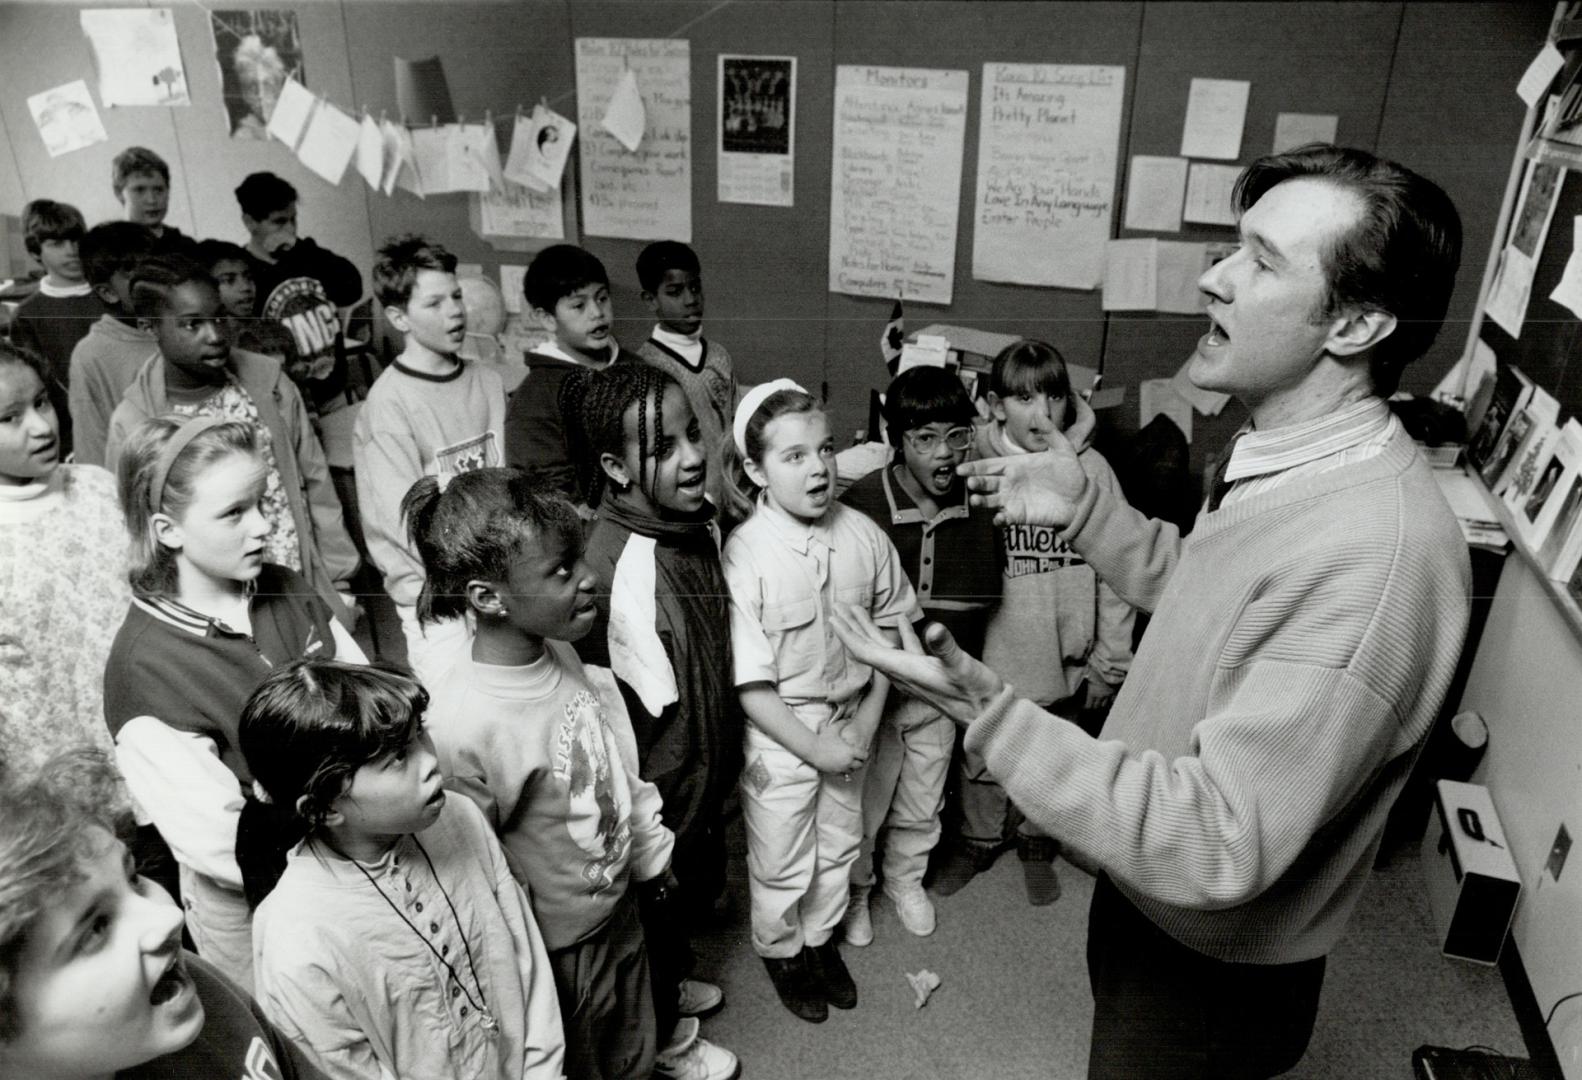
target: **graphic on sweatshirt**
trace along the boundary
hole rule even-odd
[[[1086,565],[1085,561],[1061,538],[1059,529],[1045,526],[1011,525],[1003,528],[1006,562],[1005,577],[1012,578],[1048,573],[1061,569]]]
[[[631,843],[629,784],[603,706],[591,692],[582,689],[564,707],[564,716],[555,736],[554,774],[568,789],[567,831],[579,848],[589,856],[581,874],[593,895],[612,888],[617,867],[624,865]]]
[[[451,477],[488,467],[495,467],[503,464],[493,431],[486,431],[478,435],[435,451],[436,474],[441,477]]]
[[[287,373],[298,386],[310,409],[319,413],[331,411],[339,404],[345,404],[346,374],[344,365],[337,356],[342,331],[338,311],[317,279],[300,276],[286,279],[269,294],[261,310],[262,317],[280,323],[291,335],[295,355],[286,358]]]
[[[262,1039],[254,1035],[246,1053],[244,1080],[283,1080],[283,1075],[274,1057]]]

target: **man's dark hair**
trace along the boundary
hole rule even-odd
[[[1387,312],[1398,320],[1394,331],[1373,347],[1369,362],[1375,393],[1387,397],[1397,389],[1402,369],[1425,352],[1437,336],[1446,314],[1460,260],[1462,233],[1460,217],[1450,198],[1438,185],[1396,163],[1358,149],[1312,144],[1255,160],[1236,182],[1232,201],[1241,213],[1249,209],[1268,191],[1286,180],[1309,178],[1331,184],[1358,197],[1364,207],[1356,226],[1337,235],[1322,254],[1329,291],[1319,318],[1331,318],[1349,307]]]
[[[673,269],[696,275],[701,275],[700,263],[694,250],[687,244],[672,240],[661,240],[650,244],[641,251],[636,262],[636,271],[642,289],[649,293],[657,293],[666,272]]]
[[[523,282],[524,297],[531,307],[552,313],[560,299],[590,284],[609,286],[608,275],[601,261],[583,248],[570,244],[557,244],[545,248],[536,255],[525,272]]]
[[[84,233],[79,244],[79,255],[86,280],[92,285],[109,285],[114,274],[132,271],[139,262],[153,253],[156,241],[151,230],[141,224],[128,221],[113,221],[99,224]]]
[[[941,422],[956,426],[970,426],[976,416],[976,410],[960,378],[951,370],[930,366],[917,366],[902,372],[893,379],[886,391],[883,409],[888,441],[892,447],[900,449],[906,432],[932,423]]]
[[[371,274],[374,294],[382,306],[404,308],[409,301],[418,272],[422,269],[454,274],[457,266],[457,258],[443,247],[415,234],[405,234],[390,238],[380,249]]]
[[[297,190],[287,181],[270,172],[256,172],[247,176],[235,190],[235,195],[243,214],[256,221],[260,221],[276,211],[286,208],[298,200]]]
[[[23,210],[24,247],[32,256],[39,257],[44,241],[59,240],[81,240],[86,230],[85,221],[80,211],[73,205],[46,199],[39,199],[28,203]]]

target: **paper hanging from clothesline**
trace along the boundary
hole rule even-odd
[[[385,170],[384,152],[385,144],[379,123],[365,113],[359,126],[355,160],[357,170],[370,189],[379,189]]]
[[[590,235],[636,239],[672,239],[690,242],[692,231],[692,156],[690,43],[683,39],[576,38],[575,47],[583,229]],[[642,142],[636,151],[630,150],[602,125],[613,93],[629,71],[644,96],[646,120]]]
[[[618,80],[601,121],[601,126],[612,135],[630,152],[636,153],[641,144],[647,127],[647,115],[635,72],[627,68]]]
[[[282,87],[269,121],[267,129],[270,135],[294,151],[300,141],[316,102],[313,95],[294,79],[288,79]]]
[[[513,126],[510,150],[503,171],[504,178],[528,188],[543,191],[558,190],[577,128],[573,121],[540,104],[535,106],[530,117],[518,115]]]
[[[85,81],[79,79],[28,97],[27,104],[48,153],[54,158],[109,139]]]
[[[358,146],[359,126],[357,121],[327,101],[321,101],[314,113],[297,152],[299,162],[332,185],[339,185]]]
[[[385,170],[381,182],[381,188],[386,195],[391,195],[397,186],[421,198],[425,196],[414,162],[414,148],[410,132],[405,126],[386,120],[381,122],[381,134],[385,143]]]
[[[106,107],[127,106],[185,106],[190,104],[189,91],[172,12],[169,8],[105,8],[79,11],[79,24],[91,46],[98,74],[100,99]]]
[[[972,276],[980,280],[1091,290],[1101,282],[1105,243],[1111,231],[1126,69],[1118,66],[992,63],[984,65],[973,233]]]

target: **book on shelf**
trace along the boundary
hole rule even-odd
[[[1535,553],[1541,552],[1554,527],[1570,491],[1582,480],[1582,422],[1569,417],[1554,441],[1552,452],[1525,501],[1514,506],[1519,534]]]
[[[1496,491],[1514,511],[1525,503],[1532,493],[1549,462],[1559,435],[1559,405],[1557,400],[1541,387],[1536,387],[1525,412],[1528,419],[1529,429],[1522,442],[1513,449],[1510,462],[1499,482]]]
[[[1484,410],[1477,429],[1469,440],[1467,451],[1467,462],[1490,484],[1509,461],[1497,458],[1506,441],[1505,436],[1515,416],[1524,410],[1533,392],[1533,381],[1512,364],[1500,364],[1497,370],[1492,393]]]

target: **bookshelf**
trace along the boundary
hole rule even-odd
[[[1549,578],[1544,565],[1523,538],[1511,507],[1501,498],[1494,495],[1475,470],[1463,468],[1484,496],[1494,516],[1509,538],[1511,549],[1507,557],[1513,555],[1524,560],[1535,577],[1544,584],[1546,593],[1579,642],[1582,643],[1582,606],[1570,593],[1564,583]]]

